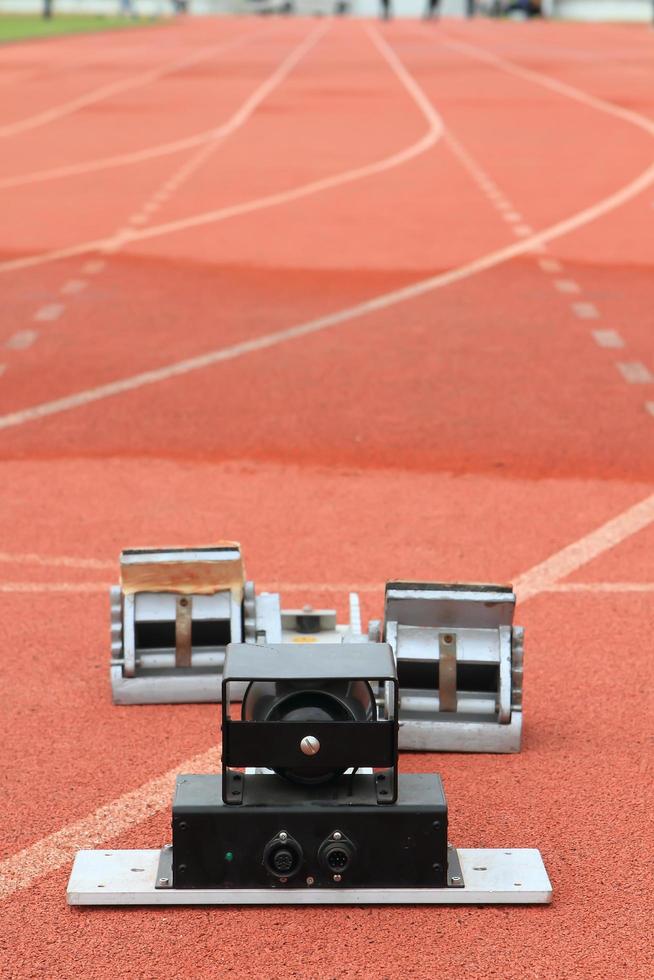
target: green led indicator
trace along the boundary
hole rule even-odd
[[[225,854],[225,860],[229,862],[233,860],[234,856],[233,852],[228,850]]]

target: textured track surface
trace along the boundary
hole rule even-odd
[[[651,280],[654,257],[654,42],[648,29],[567,25],[366,23],[317,21],[191,20],[171,27],[10,47],[0,59],[0,295],[0,475],[4,821],[0,849],[2,977],[349,977],[646,978],[650,976],[651,746],[644,734],[652,709],[651,637],[654,627],[654,309]],[[540,846],[556,890],[553,907],[532,909],[71,910],[63,892],[77,846],[157,846],[169,838],[167,810],[174,771],[217,763],[218,711],[212,706],[114,708],[108,700],[106,591],[123,545],[204,543],[219,538],[241,539],[251,577],[289,598],[334,602],[343,614],[348,587],[360,588],[365,615],[379,614],[385,577],[517,581],[527,638],[525,750],[517,757],[406,755],[406,769],[442,772],[451,804],[452,840],[463,846]]]

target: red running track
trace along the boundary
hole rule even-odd
[[[5,817],[0,860],[4,973],[7,977],[362,977],[649,977],[653,965],[648,937],[651,757],[644,730],[651,703],[650,637],[654,623],[654,367],[651,269],[654,258],[654,99],[651,33],[640,28],[482,22],[441,24],[202,19],[137,32],[11,46],[0,58],[0,291],[1,600]],[[119,548],[133,543],[191,543],[240,538],[252,577],[299,598],[342,603],[348,587],[360,587],[366,615],[379,614],[383,579],[397,576],[517,581],[528,639],[525,744],[519,757],[406,755],[406,769],[441,770],[449,793],[453,840],[466,846],[541,846],[555,887],[555,905],[544,909],[70,910],[63,901],[70,860],[78,845],[158,846],[167,836],[170,774],[194,761],[214,764],[218,717],[213,706],[113,708],[108,697],[105,586],[113,580]]]

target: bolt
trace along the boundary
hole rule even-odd
[[[278,880],[282,883],[285,883],[289,880],[285,877],[282,877]]]
[[[165,877],[161,877],[160,879],[159,877],[159,883],[162,885],[167,885],[169,882],[169,878]]]
[[[279,833],[278,837],[280,841],[285,842],[288,838],[288,834],[284,831],[283,831]]]
[[[334,874],[333,877],[334,882],[341,882],[342,878],[343,877],[339,874]]]
[[[179,823],[179,829],[183,831],[187,830],[188,824],[184,821],[183,821]]]
[[[452,881],[455,882],[460,882],[462,877],[454,875],[456,876],[452,876]]]
[[[166,850],[171,850],[173,846],[172,843],[168,843],[166,844],[165,844],[163,849]]]
[[[310,876],[309,875],[306,879],[306,883],[309,887],[313,885],[315,881],[314,877]]]
[[[342,839],[342,833],[338,831],[334,831],[333,835],[332,836],[333,840],[338,841]]]
[[[180,600],[180,604],[181,606],[186,607],[188,604],[188,600],[185,598],[181,598]]]
[[[310,735],[303,737],[300,743],[300,748],[303,754],[309,756],[316,755],[320,749],[320,742],[315,736]]]

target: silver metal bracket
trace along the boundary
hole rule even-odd
[[[506,753],[520,750],[522,725],[523,629],[513,624],[515,596],[510,586],[391,581],[386,586],[383,622],[372,620],[363,632],[358,594],[349,594],[349,623],[339,625],[335,610],[305,606],[282,610],[279,593],[256,593],[254,583],[246,581],[240,547],[232,542],[210,548],[127,550],[121,554],[121,584],[111,589],[111,683],[116,704],[218,702],[227,643],[292,644],[388,642],[396,658],[400,686],[399,749]],[[244,692],[235,685],[231,696],[238,701]]]
[[[244,621],[248,611],[243,564],[239,546],[234,543],[224,543],[215,547],[182,549],[134,549],[123,551],[120,560],[121,583],[110,590],[111,630],[111,678],[113,701],[119,704],[164,703],[219,700],[221,675],[227,644],[233,640],[242,642],[249,623]],[[252,586],[250,598],[254,617],[257,611]]]
[[[552,888],[539,851],[534,849],[450,849],[456,853],[463,883],[456,882],[451,878],[447,888],[392,888],[388,889],[296,887],[292,888],[214,889],[180,889],[172,887],[166,848],[153,850],[81,850],[76,855],[67,890],[68,905],[127,906],[166,905],[413,905],[548,904],[552,898]]]
[[[390,582],[386,588],[384,637],[394,650],[400,684],[399,749],[441,751],[516,752],[520,749],[522,721],[522,695],[523,629],[513,625],[515,595],[510,587],[493,585]]]

